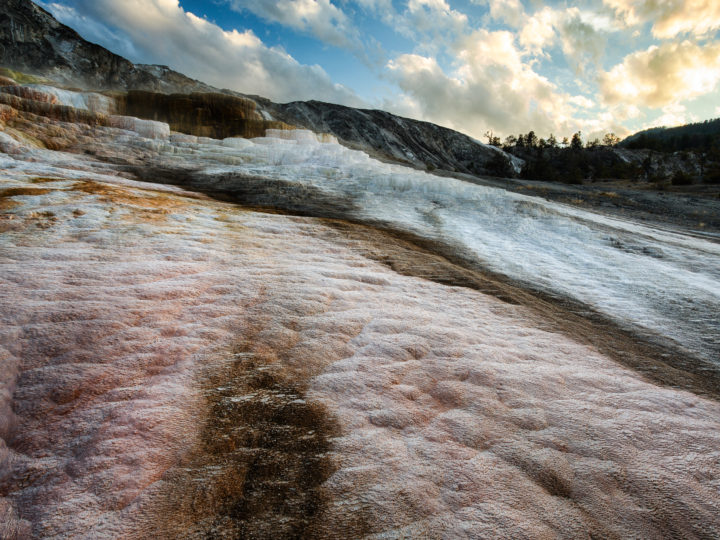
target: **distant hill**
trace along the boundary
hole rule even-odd
[[[694,150],[702,150],[707,151],[713,149],[713,147],[720,148],[720,118],[672,128],[653,128],[639,132],[628,137],[621,142],[618,146],[629,149],[646,149],[667,152]]]

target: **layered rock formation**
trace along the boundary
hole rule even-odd
[[[15,89],[0,111],[0,289],[0,411],[0,537],[5,538],[501,538],[714,538],[720,536],[720,407],[712,372],[667,365],[675,351],[638,345],[643,338],[599,321],[480,270],[483,264],[500,264],[507,275],[536,268],[538,284],[554,259],[569,264],[582,243],[586,281],[567,283],[585,293],[604,280],[599,270],[609,256],[615,278],[601,284],[617,292],[603,308],[662,325],[644,297],[666,292],[669,303],[702,319],[717,313],[712,293],[720,258],[716,243],[576,211],[535,199],[463,183],[380,162],[307,132],[270,131],[267,138],[217,140],[172,132],[159,122],[85,112],[67,113],[48,96]],[[184,183],[271,208],[264,212],[157,182]],[[476,260],[463,268],[437,253]],[[645,277],[622,272],[630,259]],[[564,280],[564,268],[555,262],[554,278]],[[317,215],[294,216],[282,209]]]

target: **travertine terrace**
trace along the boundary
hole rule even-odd
[[[171,133],[167,125],[71,107],[41,88],[5,91],[0,110],[0,480],[0,537],[5,538],[355,538],[711,538],[720,536],[720,404],[690,380],[687,390],[618,362],[624,354],[643,357],[658,371],[673,372],[655,356],[657,349],[638,350],[609,334],[623,325],[602,330],[505,281],[494,282],[473,268],[462,268],[390,228],[451,245],[429,226],[443,218],[452,190],[434,187],[441,179],[373,162],[358,152],[349,174],[331,156],[348,150],[307,132],[276,132],[265,138],[215,140]],[[597,309],[618,320],[641,314],[653,323],[663,324],[620,283],[622,306],[597,299]],[[249,202],[270,206],[269,196],[288,195],[279,209],[248,207],[187,190],[204,182],[205,192],[252,188]],[[435,202],[433,211],[401,203],[394,223],[379,202],[391,189]],[[347,185],[385,167],[372,182],[385,190],[349,197]],[[717,256],[711,244],[691,245],[700,268],[711,268]],[[291,166],[304,168],[313,154],[314,182],[293,181]],[[676,243],[655,230],[642,242],[661,241],[672,265]],[[516,195],[512,202],[542,221],[542,207]],[[583,302],[586,281],[559,291]],[[697,285],[712,303],[712,279],[697,275]],[[553,207],[552,223],[562,225],[571,211]],[[486,192],[487,208],[498,209],[501,194]],[[627,246],[620,256],[641,257],[643,246]],[[104,102],[75,96],[75,104]],[[519,262],[517,280],[530,279]],[[693,332],[690,327],[678,330],[677,340]],[[384,231],[361,222],[384,222]],[[596,342],[618,343],[611,351]],[[519,235],[531,221],[518,221]]]

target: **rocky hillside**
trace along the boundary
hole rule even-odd
[[[258,124],[248,127],[245,116],[237,117],[235,111],[248,109],[247,100],[252,98],[263,121],[283,123],[319,132],[332,133],[342,144],[366,151],[375,156],[424,168],[498,175],[506,165],[505,158],[510,159],[515,172],[519,172],[522,161],[455,131],[432,124],[399,117],[379,110],[360,110],[317,101],[277,104],[263,98],[242,95],[228,90],[220,90],[187,77],[164,66],[134,64],[128,60],[84,39],[73,30],[54,19],[52,15],[28,0],[5,0],[0,7],[0,65],[53,80],[70,87],[82,87],[89,90],[140,91],[162,93],[222,93],[236,97],[237,101],[216,97],[172,98],[154,97],[147,94],[130,96],[126,101],[133,104],[127,114],[169,123],[174,130],[196,135],[207,134],[218,137],[263,135],[257,132]]]
[[[83,39],[72,29],[58,22],[51,14],[28,0],[3,0],[0,10],[0,64],[8,67],[44,77],[73,86],[81,86],[94,89],[112,89],[117,90],[138,89],[167,92],[212,91],[212,87],[187,77],[164,66],[136,65],[126,59]]]
[[[493,147],[480,143],[474,139],[456,131],[433,124],[400,117],[384,111],[359,109],[316,101],[294,102],[282,105],[272,104],[268,106],[274,116],[290,124],[298,125],[317,132],[328,132],[360,149],[373,148],[392,160],[423,165],[430,169],[439,168],[448,170],[475,173],[497,173],[492,167],[495,159],[506,154]],[[507,155],[519,171],[522,160]]]

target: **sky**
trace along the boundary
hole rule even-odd
[[[574,2],[521,0],[59,0],[37,2],[87,39],[139,63],[161,64],[218,87],[264,96],[279,102],[314,99],[365,108],[377,108],[450,127],[484,141],[486,132],[502,137],[534,130],[540,137],[569,135],[580,130],[586,141],[612,131],[621,137],[648,127],[677,125],[720,117],[720,0],[582,0]]]

